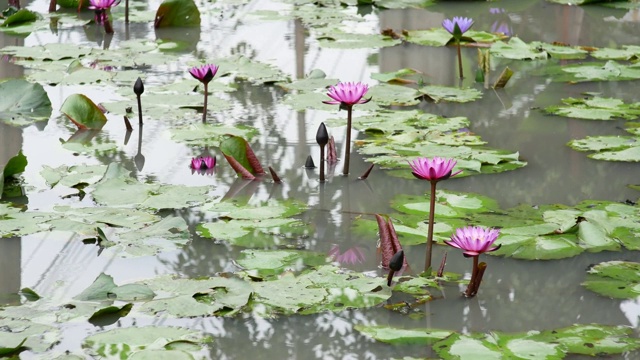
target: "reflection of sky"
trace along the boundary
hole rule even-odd
[[[624,313],[632,327],[638,328],[640,324],[640,297],[636,299],[625,300],[621,302],[620,307],[621,311]]]

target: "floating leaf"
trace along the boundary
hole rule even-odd
[[[566,328],[549,331],[545,331],[534,337],[536,340],[557,343],[565,347],[567,353],[580,354],[594,356],[600,356],[606,354],[619,354],[640,348],[640,339],[629,337],[634,332],[631,328],[624,326],[618,326],[591,324],[577,324]]]
[[[154,28],[171,27],[181,27],[200,26],[200,12],[193,0],[165,0],[159,7],[156,13],[154,24]]]
[[[164,347],[175,341],[187,341],[198,345],[200,351],[206,343],[211,342],[211,338],[198,331],[183,328],[173,327],[146,326],[141,327],[117,328],[91,335],[84,339],[83,343],[83,347],[91,356],[127,358],[134,358],[138,352],[142,352],[152,350],[164,350]]]
[[[32,351],[38,353],[44,352],[51,347],[55,343],[59,341],[60,334],[58,329],[52,326],[45,325],[26,320],[20,320],[7,318],[3,318],[2,325],[2,331],[0,331],[0,344],[2,344],[0,348],[9,353],[16,351],[19,353],[23,347],[28,348]]]
[[[381,342],[400,345],[405,344],[431,344],[436,341],[444,339],[453,334],[453,331],[434,329],[422,329],[418,328],[408,329],[403,329],[386,326],[376,326],[356,325],[354,329],[376,340]]]
[[[31,10],[25,9],[21,9],[16,12],[5,18],[1,26],[6,27],[10,27],[30,22],[37,20],[39,15]]]
[[[25,169],[28,163],[26,156],[25,157],[21,150],[17,155],[9,159],[3,170],[3,179],[6,178],[12,177],[25,171]]]
[[[405,68],[394,72],[384,73],[375,73],[371,74],[371,78],[383,82],[393,84],[404,84],[415,83],[418,81],[412,80],[412,77],[418,74],[423,74],[419,71],[414,69]]]
[[[581,284],[586,288],[599,294],[613,298],[626,299],[634,299],[640,297],[640,263],[620,261],[610,261],[597,264],[589,269],[586,281]]]
[[[226,139],[228,134],[249,139],[253,138],[258,133],[256,129],[240,125],[230,126],[218,124],[202,124],[200,123],[171,129],[172,139],[178,142],[182,142],[189,145],[200,146],[220,146],[220,143]]]
[[[622,118],[628,120],[632,120],[637,119],[640,115],[640,103],[625,104],[622,100],[613,98],[604,98],[596,96],[592,98],[576,99],[578,98],[566,98],[561,100],[565,105],[547,107],[545,110],[547,113],[576,118],[591,120],[610,120],[614,118]]]
[[[91,285],[81,293],[74,297],[74,299],[82,301],[103,301],[107,300],[111,301],[115,300],[126,301],[137,301],[154,299],[155,294],[149,287],[138,284],[131,284],[118,286],[114,283],[113,278],[109,275],[101,273]]]
[[[243,250],[236,262],[253,276],[269,276],[279,274],[286,270],[293,271],[301,271],[306,266],[312,266],[323,265],[327,263],[327,255],[305,251],[291,250],[277,250],[273,251],[257,250]]]
[[[433,28],[428,30],[413,30],[407,32],[405,40],[408,42],[426,46],[446,46],[452,38],[452,36],[449,32],[442,28]],[[480,43],[493,43],[507,36],[480,31],[470,30],[466,32],[461,45],[464,46],[471,42],[464,39],[471,39],[475,42]]]
[[[51,103],[45,91],[41,85],[30,83],[22,79],[12,79],[0,83],[0,120],[7,124],[11,125],[22,126],[31,124],[34,122],[48,120],[51,114]]]
[[[482,92],[472,88],[464,88],[430,85],[428,86],[422,87],[418,90],[423,93],[436,102],[445,101],[457,102],[461,103],[470,102],[482,98]]]
[[[109,306],[101,309],[95,312],[88,320],[91,323],[97,326],[105,326],[110,325],[116,323],[119,319],[128,315],[133,306],[133,303],[127,303],[121,307],[115,306]]]
[[[640,162],[640,136],[594,136],[570,141],[568,145],[572,148],[579,151],[594,151],[595,153],[589,155],[590,158],[601,160],[615,161],[636,162]],[[626,130],[633,133],[633,130]]]
[[[106,124],[107,118],[98,106],[86,96],[81,94],[73,94],[66,98],[60,110],[63,113],[80,129],[88,129],[99,130]]]
[[[490,51],[492,55],[504,58],[520,60],[534,60],[547,59],[550,55],[541,48],[530,45],[526,43],[517,37],[512,37],[507,43],[503,42],[497,42],[493,44]]]
[[[57,185],[72,187],[82,183],[89,184],[95,183],[101,179],[104,174],[107,167],[106,165],[82,165],[70,166],[62,165],[56,168],[52,168],[44,164],[40,173],[50,187],[54,187]]]

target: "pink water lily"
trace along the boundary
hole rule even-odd
[[[447,179],[460,173],[462,171],[460,170],[452,174],[452,170],[458,162],[453,159],[442,158],[438,157],[433,157],[432,159],[426,158],[418,158],[411,162],[409,164],[412,170],[412,174],[417,178],[430,181],[438,181]]]
[[[117,5],[120,3],[120,0],[90,0],[90,4],[92,4],[87,8],[91,9],[98,10],[105,10]]]
[[[334,86],[330,86],[329,90],[327,94],[332,100],[323,101],[323,103],[333,105],[338,105],[351,106],[357,104],[363,104],[369,102],[372,98],[366,99],[363,98],[366,94],[368,90],[368,85],[360,82],[341,82]]]
[[[456,232],[449,241],[443,241],[448,245],[463,250],[463,255],[466,257],[478,256],[483,253],[498,250],[500,245],[491,247],[499,235],[499,229],[486,228],[473,226],[468,226],[466,227],[457,229]]]
[[[212,64],[206,64],[201,66],[197,66],[190,69],[189,72],[193,77],[203,83],[204,87],[204,96],[203,117],[202,119],[203,123],[206,123],[207,110],[208,96],[208,84],[213,78],[216,74],[219,68],[219,66]]]
[[[352,120],[352,113],[353,105],[358,104],[364,104],[370,101],[372,98],[364,98],[368,90],[368,85],[360,82],[341,82],[334,86],[330,86],[329,90],[327,94],[332,100],[323,101],[323,103],[333,105],[340,105],[340,107],[347,110],[347,131],[345,145],[345,159],[343,171],[343,175],[347,176],[349,172],[350,156],[350,149]]]
[[[442,25],[449,33],[454,34],[455,30],[455,25],[457,24],[459,28],[461,33],[463,34],[470,29],[474,22],[473,19],[464,17],[457,17],[457,16],[452,19],[445,19],[442,24]]]
[[[212,64],[207,64],[197,67],[197,66],[190,69],[189,72],[192,76],[204,84],[208,84],[213,78],[216,74],[219,68],[219,66]]]
[[[192,158],[191,163],[191,168],[195,170],[206,169],[212,169],[215,167],[216,161],[215,157],[207,156],[201,157],[203,156],[200,157]]]

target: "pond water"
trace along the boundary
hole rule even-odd
[[[114,37],[108,40],[97,25],[63,25],[55,32],[44,28],[25,37],[0,32],[0,47],[15,45],[29,47],[58,43],[116,50],[128,40],[184,41],[185,47],[171,52],[172,60],[132,68],[142,73],[147,90],[189,79],[188,69],[200,60],[211,63],[234,54],[274,66],[295,81],[320,68],[331,79],[378,84],[371,76],[407,68],[419,70],[426,84],[473,87],[483,92],[482,99],[467,103],[421,101],[416,106],[391,108],[422,111],[446,117],[468,117],[470,131],[480,136],[489,147],[517,152],[527,166],[511,171],[454,178],[439,183],[438,190],[474,193],[495,199],[502,210],[521,205],[561,204],[572,207],[585,200],[635,202],[640,169],[636,163],[594,160],[566,145],[571,140],[600,135],[626,135],[625,120],[589,121],[549,115],[541,110],[569,97],[580,98],[588,91],[634,103],[637,99],[637,81],[557,82],[544,69],[590,61],[549,59],[528,61],[492,58],[492,79],[508,65],[515,73],[504,90],[485,89],[474,81],[478,50],[474,47],[462,47],[466,78],[458,80],[456,50],[453,46],[434,47],[407,43],[389,47],[345,49],[320,46],[317,29],[309,29],[299,20],[266,20],[264,14],[286,13],[293,5],[267,0],[245,2],[196,2],[202,13],[201,31],[190,29],[154,31],[152,21],[135,21],[126,27],[122,18],[123,4],[114,9]],[[236,86],[235,92],[214,91],[209,98],[209,123],[252,126],[258,133],[249,142],[262,164],[276,169],[284,183],[239,180],[217,147],[190,146],[171,137],[174,127],[199,123],[201,115],[194,111],[179,119],[146,121],[141,131],[137,125],[127,141],[121,114],[113,113],[94,141],[114,144],[115,151],[82,153],[61,147],[76,129],[59,111],[66,97],[82,92],[97,103],[117,102],[131,96],[113,83],[52,85],[42,82],[54,110],[49,120],[20,128],[0,122],[0,165],[21,150],[30,162],[21,177],[23,195],[1,199],[46,213],[63,204],[76,208],[97,206],[89,190],[84,197],[66,196],[78,192],[70,187],[50,186],[40,174],[44,166],[121,164],[139,182],[208,187],[203,202],[230,198],[237,203],[266,204],[267,200],[296,200],[309,206],[299,217],[312,230],[266,243],[268,249],[296,249],[328,255],[336,245],[342,251],[357,248],[357,260],[341,266],[371,276],[385,276],[376,253],[377,234],[357,229],[362,219],[373,220],[372,214],[398,214],[390,203],[401,194],[426,197],[428,182],[394,176],[377,165],[367,180],[357,179],[370,165],[357,149],[370,135],[354,130],[350,176],[341,176],[342,160],[326,183],[318,182],[318,169],[303,168],[308,154],[320,163],[315,137],[320,122],[336,125],[347,115],[336,108],[296,110],[284,102],[289,94],[279,86],[223,77],[218,84]],[[591,265],[610,260],[638,261],[637,251],[622,250],[584,253],[559,260],[523,260],[505,256],[482,256],[489,265],[478,296],[468,299],[461,295],[465,285],[446,283],[441,291],[432,291],[433,300],[412,308],[411,315],[376,307],[304,315],[263,316],[248,312],[229,317],[213,316],[179,318],[132,313],[111,325],[95,326],[83,319],[54,324],[61,331],[48,351],[22,351],[20,358],[53,358],[67,351],[82,357],[85,337],[110,329],[149,325],[180,326],[209,333],[215,340],[197,356],[214,359],[282,358],[299,359],[339,359],[436,358],[441,356],[424,344],[395,346],[375,341],[355,330],[355,325],[381,325],[402,328],[433,328],[469,333],[545,331],[580,324],[625,325],[631,327],[635,338],[640,330],[640,299],[619,300],[601,296],[581,286]],[[194,278],[241,270],[237,261],[246,247],[201,236],[198,224],[226,220],[194,206],[175,210],[166,208],[157,214],[185,218],[191,241],[175,250],[162,247],[155,256],[125,256],[119,251],[82,242],[86,236],[67,231],[51,231],[3,238],[0,242],[0,297],[8,308],[27,302],[17,291],[28,287],[44,298],[67,301],[89,287],[102,272],[111,276],[120,285],[168,274]],[[397,32],[437,28],[446,17],[467,16],[475,19],[474,30],[498,30],[528,41],[615,48],[640,44],[640,12],[593,6],[565,6],[542,1],[503,0],[495,2],[446,2],[421,9],[344,8],[344,13],[361,16],[363,21],[349,24],[356,33],[390,28]],[[446,270],[469,278],[471,263],[458,252],[436,245],[434,264],[448,251]],[[218,164],[213,175],[192,174],[190,160],[204,151],[216,156]],[[22,78],[43,72],[2,60],[0,78]],[[425,245],[404,246],[413,276],[423,266]],[[333,126],[328,129],[335,138],[339,157],[343,158],[345,126]],[[143,17],[154,13],[161,2],[130,1]],[[46,15],[49,1],[22,2],[22,6]],[[638,351],[614,355],[627,359],[639,358]],[[355,119],[368,113],[355,107]],[[86,20],[94,16],[88,11],[77,16]],[[389,303],[408,299],[396,294]]]

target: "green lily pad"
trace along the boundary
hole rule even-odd
[[[201,332],[183,328],[173,327],[146,326],[141,327],[117,328],[91,335],[84,339],[82,346],[87,353],[92,356],[126,358],[134,358],[138,352],[146,352],[150,350],[164,350],[174,342],[179,341],[189,342],[198,346],[198,350],[203,349],[212,339]]]
[[[586,288],[599,294],[613,298],[626,299],[634,299],[640,297],[640,263],[620,261],[608,261],[596,265],[589,269],[587,279],[581,284]]]
[[[140,183],[136,179],[129,177],[128,173],[117,169],[123,165],[111,163],[103,179],[95,185],[92,195],[96,202],[109,206],[119,206],[134,205],[140,208],[165,209],[171,208],[175,209],[193,206],[202,203],[209,190],[208,186],[191,187],[176,185],[165,185]]]
[[[155,315],[162,314],[178,317],[211,316],[219,316],[232,315],[242,310],[247,305],[252,293],[251,284],[235,278],[216,277],[195,279],[185,279],[169,276],[163,276],[140,282],[159,294],[154,300],[145,303],[139,307],[141,311]]]
[[[434,329],[402,329],[386,326],[377,326],[357,325],[353,328],[359,332],[381,342],[400,345],[403,344],[430,344],[436,341],[441,340],[453,334],[453,331]]]
[[[36,323],[26,320],[5,319],[3,321],[3,331],[0,331],[0,344],[7,349],[14,349],[18,350],[23,346],[37,353],[45,352],[50,347],[59,340],[60,334],[58,329],[52,326]]]
[[[273,251],[257,250],[243,250],[236,262],[253,276],[267,276],[279,274],[286,270],[300,271],[306,266],[310,266],[323,265],[327,263],[327,255],[296,250],[277,250]]]
[[[399,84],[412,83],[416,83],[417,81],[412,79],[415,75],[423,74],[419,71],[414,69],[405,68],[394,72],[384,73],[375,73],[371,74],[371,78],[379,81],[384,83]]]
[[[57,185],[72,187],[82,183],[89,184],[95,183],[101,179],[107,169],[107,165],[84,165],[70,166],[62,165],[56,168],[53,168],[43,164],[43,168],[40,173],[43,177],[49,186],[54,187]]]
[[[44,45],[31,47],[17,46],[11,46],[3,47],[0,51],[0,53],[15,56],[13,57],[37,60],[45,60],[52,61],[64,59],[77,59],[87,55],[91,52],[91,48],[65,43],[53,43]]]
[[[554,80],[559,81],[585,82],[586,81],[610,81],[633,80],[640,79],[640,68],[636,66],[620,64],[612,60],[611,60],[603,64],[591,64],[562,66],[559,71],[565,75],[565,76],[554,77]]]
[[[562,99],[562,102],[566,105],[546,107],[546,113],[576,118],[591,120],[610,120],[616,118],[622,118],[628,120],[632,120],[637,119],[640,115],[640,103],[625,104],[622,100],[613,98],[603,98],[596,96],[597,97],[581,99],[571,98]]]
[[[624,326],[618,326],[591,324],[582,325],[578,324],[566,328],[549,331],[545,331],[534,337],[537,340],[556,343],[562,345],[567,353],[588,355],[593,356],[600,356],[606,354],[619,354],[640,348],[640,339],[629,337],[634,333],[631,328]]]
[[[85,129],[100,130],[106,124],[107,118],[97,105],[87,97],[81,94],[73,94],[66,98],[60,110],[63,113],[80,129]]]
[[[444,46],[448,44],[452,38],[451,34],[443,28],[434,28],[427,30],[417,30],[407,31],[405,39],[408,42],[426,46],[432,46],[436,47],[440,46]],[[506,37],[503,35],[490,33],[482,31],[469,30],[464,35],[461,45],[464,46],[469,41],[464,41],[467,37],[478,43],[493,43]]]
[[[183,27],[200,26],[200,12],[193,0],[165,0],[159,7],[156,13],[154,25],[155,28],[170,27]]]
[[[593,57],[600,60],[637,60],[640,55],[640,46],[628,45],[624,45],[622,49],[605,48],[601,48],[597,49],[589,54]]]
[[[20,9],[14,13],[9,16],[5,18],[1,26],[4,27],[11,27],[22,24],[32,22],[38,19],[39,15],[31,10],[25,9]]]
[[[482,98],[482,92],[472,88],[461,88],[442,86],[428,85],[430,86],[421,87],[418,91],[426,95],[437,103],[444,100],[445,101],[457,102],[461,103],[470,102]]]
[[[376,306],[390,297],[392,291],[385,285],[386,280],[382,278],[370,278],[361,274],[345,272],[333,266],[325,265],[313,270],[308,271],[298,276],[287,274],[275,280],[257,282],[253,282],[254,292],[254,307],[259,304],[268,307],[264,310],[266,314],[275,313],[294,314],[292,313],[311,314],[326,311],[339,311],[352,308],[363,308]]]
[[[103,326],[110,325],[116,322],[123,317],[127,316],[133,307],[133,303],[127,303],[121,307],[115,306],[109,306],[101,309],[92,314],[88,321],[95,325]]]
[[[223,140],[226,139],[227,135],[232,135],[248,139],[250,139],[257,135],[257,129],[250,127],[239,125],[231,126],[219,124],[203,124],[199,123],[176,128],[170,130],[173,140],[195,146],[211,146],[218,147]]]
[[[25,170],[28,163],[26,156],[22,153],[21,149],[17,155],[10,158],[6,165],[4,167],[2,173],[2,177],[3,179],[11,177],[21,173]]]
[[[401,43],[401,39],[394,39],[388,36],[377,34],[358,34],[346,33],[338,30],[330,31],[325,31],[317,37],[320,46],[328,48],[350,49],[367,48],[379,48],[393,46]]]
[[[112,301],[116,300],[125,301],[136,301],[149,300],[154,298],[155,294],[149,287],[139,284],[130,284],[118,286],[114,283],[113,278],[109,275],[101,273],[91,285],[81,293],[74,297],[74,299],[82,301]]]
[[[549,54],[539,46],[534,46],[526,43],[517,37],[512,37],[507,43],[503,42],[497,42],[493,44],[490,50],[490,53],[495,56],[509,59],[522,60],[543,60],[548,58]]]
[[[535,49],[541,50],[547,53],[550,57],[558,59],[584,59],[590,52],[580,47],[570,46],[569,45],[551,44],[542,42],[534,41],[529,45]]]
[[[570,141],[568,145],[575,150],[586,152],[593,151],[588,157],[599,160],[615,161],[636,162],[640,161],[640,136],[594,136]],[[633,130],[626,129],[631,133]]]
[[[205,204],[201,209],[207,213],[218,217],[217,221],[201,224],[196,229],[199,235],[219,241],[226,241],[239,246],[255,248],[260,248],[285,245],[289,243],[293,244],[298,240],[308,235],[310,231],[309,227],[301,221],[292,217],[302,213],[307,207],[295,201],[280,202],[270,201],[271,202],[252,205],[242,205],[235,203],[225,202]]]
[[[272,65],[256,61],[241,55],[234,56],[215,60],[220,69],[219,72],[223,72],[223,74],[231,73],[234,78],[240,80],[246,80],[254,84],[274,83],[289,80],[289,78],[283,71]]]
[[[37,84],[33,84],[21,79],[12,79],[0,83],[0,120],[7,124],[17,126],[23,126],[31,124],[35,122],[48,120],[51,115],[52,110],[50,101],[47,94],[41,85]]]

